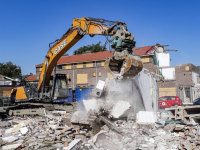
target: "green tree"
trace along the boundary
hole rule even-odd
[[[10,60],[9,62],[5,63],[0,63],[0,74],[14,79],[17,78],[21,78],[21,67],[13,64]]]
[[[86,46],[81,47],[78,49],[74,51],[74,55],[82,54],[83,53],[87,51],[90,51],[91,53],[104,51],[108,49],[105,48],[107,47],[103,48],[105,46],[101,45],[100,46],[101,42],[99,42],[99,43]]]

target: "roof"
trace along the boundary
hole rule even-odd
[[[97,60],[103,60],[107,58],[108,57],[112,57],[113,51],[102,51],[104,52],[99,52],[87,54],[74,55],[70,56],[62,57],[59,59],[57,64],[75,63],[79,62],[83,62]],[[36,64],[36,68],[38,66],[42,66],[43,64],[44,63],[37,65]]]
[[[36,80],[36,75],[31,75],[33,76],[30,76],[24,79],[27,80]]]
[[[136,47],[132,49],[135,56],[136,55],[137,56],[142,55],[146,55],[150,54],[150,52],[152,49],[153,51],[155,46],[146,46],[144,47]]]
[[[13,81],[15,80],[11,78],[0,74],[0,77],[4,77],[2,78],[8,79]]]
[[[93,53],[87,54],[74,55],[70,56],[66,56],[62,57],[59,59],[57,64],[62,64],[73,63],[84,62],[98,60],[104,60],[108,57],[112,57],[112,55],[114,51],[114,50],[110,51],[106,51]],[[147,55],[151,54],[151,53],[155,48],[155,46],[146,46],[144,47],[139,47],[133,48],[134,55],[138,56],[141,55]],[[40,64],[39,64],[34,67],[37,67],[44,65],[42,64],[44,63]]]

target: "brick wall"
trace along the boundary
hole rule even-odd
[[[193,81],[192,80],[192,72],[198,73],[197,67],[190,63],[191,64],[184,64],[175,66],[175,72],[177,84],[178,86],[183,85],[194,85]],[[189,71],[188,69],[187,71],[188,67],[185,66],[189,66]]]
[[[65,74],[72,80],[69,83],[69,87],[74,88],[72,87],[81,86],[96,86],[96,84],[98,81],[99,80],[105,80],[107,77],[107,73],[103,66],[101,64],[102,61],[98,61],[96,62],[97,63],[93,62],[93,67],[86,67],[86,63],[84,61],[83,64],[83,68],[77,68],[77,64],[71,64],[71,69],[66,69],[65,70],[64,63],[62,69],[57,69],[56,72],[58,74]],[[88,83],[86,84],[78,84],[77,81],[77,74],[87,74]],[[36,79],[39,79],[40,73],[38,66],[36,69]],[[101,76],[99,76],[99,72],[101,72]],[[93,73],[97,74],[95,75],[97,76],[93,76]],[[74,78],[73,75],[73,71],[74,73]],[[73,69],[74,66],[74,71]],[[53,76],[53,71],[52,74]]]

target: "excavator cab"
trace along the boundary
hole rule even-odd
[[[65,74],[56,74],[55,76],[55,80],[53,75],[52,77],[51,75],[51,78],[49,86],[49,93],[50,91],[53,99],[54,100],[60,99],[64,99],[68,98],[69,95],[68,82]]]

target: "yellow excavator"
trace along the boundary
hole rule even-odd
[[[143,66],[141,59],[138,57],[133,55],[132,49],[135,45],[134,37],[131,32],[128,31],[126,23],[118,21],[110,21],[103,19],[92,18],[86,17],[81,18],[74,18],[72,25],[64,35],[58,40],[49,44],[53,44],[49,49],[46,56],[40,76],[39,83],[37,84],[25,83],[20,84],[22,85],[11,90],[11,102],[21,104],[16,107],[12,107],[8,108],[9,114],[12,115],[14,114],[14,110],[19,110],[23,108],[27,109],[28,105],[31,109],[35,106],[34,108],[38,108],[45,105],[43,104],[52,104],[54,100],[61,99],[65,98],[66,99],[69,95],[68,85],[65,74],[56,74],[56,67],[57,62],[61,56],[65,53],[82,38],[86,34],[92,37],[96,35],[112,36],[110,43],[111,47],[115,50],[113,54],[112,58],[107,58],[105,63],[105,67],[106,71],[113,75],[116,79],[120,80],[129,76],[133,76],[137,74],[142,70]],[[62,109],[60,105],[57,105],[58,109]],[[53,77],[51,75],[53,71]],[[56,105],[52,105],[55,107]]]

